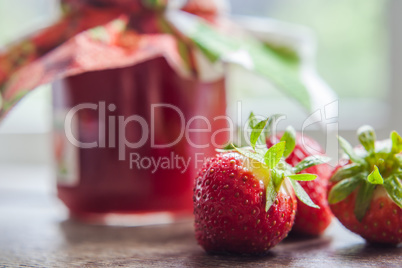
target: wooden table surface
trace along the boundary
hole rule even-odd
[[[69,220],[65,209],[55,196],[51,171],[45,167],[20,167],[0,166],[0,267],[215,267],[347,267],[402,267],[402,247],[379,247],[366,244],[362,239],[346,230],[335,220],[323,237],[306,239],[291,237],[286,239],[277,246],[266,257],[219,256],[207,255],[197,244],[193,235],[192,222],[185,222],[173,225],[168,225],[141,227],[113,227],[86,225]]]

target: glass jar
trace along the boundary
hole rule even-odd
[[[191,216],[192,212],[192,197],[193,181],[205,157],[209,157],[215,155],[215,147],[224,144],[228,139],[228,121],[224,118],[226,108],[225,83],[223,78],[210,83],[180,77],[169,65],[164,58],[158,58],[130,67],[90,72],[70,77],[53,82],[54,135],[58,196],[68,208],[72,217],[86,222],[97,223],[138,225],[170,222]]]

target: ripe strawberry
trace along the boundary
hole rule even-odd
[[[343,159],[331,178],[330,192],[328,197],[331,208],[334,214],[345,227],[354,232],[360,235],[368,241],[378,243],[397,244],[402,242],[402,186],[401,182],[402,172],[402,138],[395,131],[391,133],[391,141],[375,142],[375,134],[373,128],[366,126],[362,126],[358,131],[358,137],[363,146],[364,150],[360,147],[353,149],[349,143],[342,138],[339,138],[340,144],[343,149],[348,156],[348,159]]]
[[[306,192],[311,198],[314,203],[318,205],[320,209],[313,208],[301,202],[298,203],[298,207],[292,232],[309,235],[318,235],[322,234],[331,222],[333,216],[327,201],[327,191],[328,181],[331,175],[332,171],[331,167],[325,163],[308,168],[300,173],[308,173],[315,174],[319,177],[313,181],[301,181],[300,184]],[[311,154],[306,148],[307,146],[321,153],[323,153],[321,146],[313,139],[307,136],[296,133],[296,144],[292,153],[286,158],[286,162],[294,167],[305,158],[311,156]],[[279,138],[273,136],[266,140],[268,147],[272,146]]]
[[[252,147],[242,148],[236,148],[222,153],[205,163],[195,182],[194,197],[195,232],[198,242],[207,252],[220,253],[230,253],[260,255],[265,253],[287,236],[293,224],[296,207],[295,193],[304,202],[311,206],[317,207],[303,190],[296,180],[310,180],[315,179],[316,175],[306,174],[294,175],[292,167],[285,162],[283,157],[291,153],[294,143],[292,135],[287,135],[288,139],[267,149],[265,145],[257,148],[256,143],[269,120],[264,120],[257,124],[251,123],[252,130],[250,141]],[[315,160],[299,164],[297,168],[302,169],[307,168],[315,164],[321,164],[324,158],[315,158]]]
[[[199,242],[207,252],[217,252],[250,253],[261,254],[281,241],[285,237],[292,227],[295,215],[296,203],[294,192],[287,184],[283,184],[274,203],[266,213],[265,208],[266,193],[263,180],[255,171],[250,171],[245,162],[247,158],[239,153],[234,152],[221,154],[207,162],[197,178],[194,193],[194,205],[196,237]]]

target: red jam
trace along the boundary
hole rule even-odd
[[[216,152],[213,144],[222,145],[228,140],[228,131],[221,131],[227,128],[228,123],[225,119],[216,117],[225,115],[226,106],[224,79],[209,83],[181,78],[162,57],[130,67],[85,73],[55,82],[53,86],[53,98],[55,118],[55,152],[58,165],[58,196],[70,210],[72,216],[85,220],[95,215],[100,216],[115,213],[124,215],[148,213],[168,212],[174,215],[190,215],[192,211],[192,198],[193,180],[205,157],[213,156]],[[71,139],[67,140],[65,128],[59,126],[64,123],[65,114],[79,104],[83,105],[92,104],[92,106],[82,106],[73,113],[72,133],[75,140],[93,148],[80,148],[71,144]],[[157,145],[174,144],[166,148],[153,148],[152,142]],[[210,130],[205,120],[197,116],[204,116],[210,124]],[[191,129],[204,129],[204,131],[187,132]],[[184,116],[185,130],[180,113]],[[62,114],[61,121],[57,122],[57,117]],[[130,148],[136,143],[138,148]],[[173,105],[176,109],[166,105]],[[197,148],[202,145],[206,148]],[[218,131],[217,135],[212,134]]]

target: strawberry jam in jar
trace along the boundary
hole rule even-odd
[[[227,121],[224,116],[226,108],[224,79],[220,78],[213,82],[202,82],[196,79],[187,79],[180,77],[164,59],[161,57],[129,67],[88,72],[53,82],[54,135],[58,196],[68,208],[72,217],[90,223],[139,225],[171,222],[186,217],[191,217],[193,181],[205,158],[215,155],[215,149],[228,141]]]

